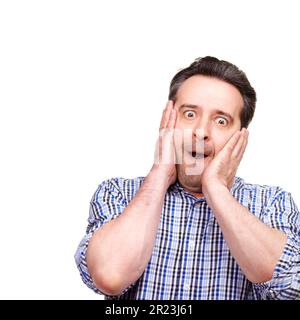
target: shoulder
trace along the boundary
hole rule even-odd
[[[103,187],[112,189],[116,189],[123,190],[131,188],[139,188],[142,183],[143,183],[144,179],[144,177],[129,178],[117,177],[112,177],[114,178],[107,179],[102,181],[99,185],[99,187]]]
[[[290,192],[289,192],[285,190],[281,187],[277,185],[258,184],[246,182],[245,180],[239,177],[235,177],[235,189],[236,191],[241,190],[241,191],[250,193],[258,195],[265,195],[263,196],[269,199],[275,198],[281,195],[290,195]]]
[[[122,213],[124,209],[129,203],[132,199],[138,190],[143,181],[143,177],[140,177],[131,179],[127,179],[120,177],[115,177],[103,181],[99,184],[90,201],[89,223],[93,224],[95,220],[101,220],[102,223],[108,221]]]
[[[250,183],[245,183],[244,181],[240,181],[244,195],[245,195],[242,202],[250,211],[260,218],[263,222],[272,227],[282,231],[288,234],[291,234],[298,237],[300,226],[300,213],[295,202],[290,192],[279,186],[254,184]]]
[[[107,196],[105,197],[127,198],[131,198],[139,189],[144,180],[144,177],[128,178],[118,177],[114,177],[109,179],[104,180],[99,184],[97,189],[94,195],[92,200],[96,200],[97,198]]]
[[[233,189],[233,194],[236,199],[242,204],[255,214],[260,216],[271,210],[276,212],[283,211],[297,211],[297,208],[293,200],[290,192],[277,185],[256,184],[247,182],[245,182],[242,178],[236,177]]]

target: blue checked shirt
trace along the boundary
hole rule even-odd
[[[178,182],[170,186],[166,194],[156,239],[151,258],[142,276],[134,283],[124,290],[120,296],[106,296],[105,299],[162,299],[173,300],[190,299],[194,300],[223,299],[234,300],[245,299],[249,300],[272,299],[300,299],[300,214],[290,194],[278,187],[255,185],[246,183],[236,176],[231,192],[235,199],[266,224],[282,231],[289,236],[283,252],[277,264],[271,280],[267,282],[256,284],[251,283],[247,279],[231,254],[212,211],[204,198],[198,199],[183,189]],[[97,293],[102,294],[100,290],[95,287],[87,269],[86,255],[88,243],[95,231],[107,222],[119,216],[135,195],[144,181],[143,177],[133,179],[113,178],[100,184],[91,201],[88,223],[85,236],[80,243],[75,255],[77,265],[84,283]]]

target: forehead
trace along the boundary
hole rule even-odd
[[[208,111],[211,110],[221,110],[238,117],[243,107],[243,99],[238,89],[224,81],[214,78],[200,75],[196,75],[189,78],[182,83],[177,92],[176,99],[176,107],[179,108],[183,104],[187,104],[196,105]]]

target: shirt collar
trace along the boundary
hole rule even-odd
[[[194,197],[193,195],[186,191],[184,189],[178,180],[176,180],[176,182],[169,187],[169,191],[175,193],[180,193],[188,195],[192,197]],[[238,188],[242,186],[243,182],[243,179],[239,177],[235,176],[234,179],[234,181],[230,191],[232,195],[233,195]]]

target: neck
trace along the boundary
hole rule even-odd
[[[202,188],[201,186],[196,188],[197,187],[192,188],[194,187],[189,187],[185,185],[178,180],[181,185],[185,191],[191,194],[197,198],[203,198],[204,196],[202,192]]]

